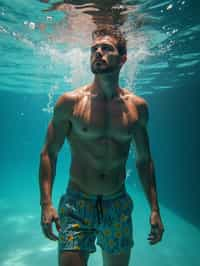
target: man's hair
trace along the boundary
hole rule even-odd
[[[120,30],[120,29],[114,26],[109,25],[105,25],[105,26],[98,27],[97,29],[92,32],[92,40],[94,40],[99,37],[110,36],[116,39],[117,43],[117,48],[119,52],[120,56],[121,55],[127,54],[127,45],[126,47],[127,42],[124,35]]]

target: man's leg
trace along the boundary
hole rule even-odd
[[[131,198],[127,192],[123,192],[124,194],[119,197],[103,202],[104,212],[105,213],[104,218],[104,222],[101,228],[100,232],[97,236],[97,244],[102,248],[103,264],[105,266],[128,266],[130,257],[131,249],[134,245],[133,236],[133,228],[132,219],[133,203]]]
[[[126,251],[127,252],[121,253],[116,255],[110,254],[102,250],[103,262],[103,266],[127,266],[129,265],[130,253],[131,250],[130,249]]]
[[[60,220],[61,228],[59,232],[58,251],[58,256],[59,266],[87,266],[87,262],[89,257],[89,254],[96,251],[95,243],[96,235],[96,231],[93,227],[93,221],[87,205],[92,204],[89,199],[84,198],[84,197],[80,192],[68,187],[67,193],[63,195],[60,201],[58,209],[59,216]]]
[[[59,266],[87,266],[87,262],[89,257],[89,253],[84,253],[80,251],[61,251],[63,252],[59,252]]]

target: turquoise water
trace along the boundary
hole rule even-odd
[[[154,246],[150,246],[147,241],[149,230],[149,209],[139,181],[134,162],[134,149],[131,150],[127,164],[127,175],[126,184],[134,203],[133,217],[135,246],[131,255],[130,266],[148,265],[177,266],[191,265],[196,266],[200,263],[199,248],[200,244],[199,183],[199,111],[199,85],[200,33],[199,4],[195,1],[150,1],[123,1],[124,5],[131,7],[125,22],[121,27],[127,34],[129,50],[127,66],[123,69],[120,81],[123,86],[127,86],[146,99],[149,103],[150,119],[148,127],[152,152],[155,163],[159,199],[162,217],[165,227],[165,233],[162,242]],[[85,17],[83,10],[79,13],[55,11],[45,13],[41,11],[51,5],[34,0],[9,2],[0,0],[0,103],[1,125],[0,136],[1,142],[0,165],[1,169],[0,202],[1,221],[0,226],[1,237],[0,254],[0,266],[10,266],[57,265],[57,244],[44,238],[40,228],[40,218],[38,174],[39,155],[48,122],[51,117],[53,105],[60,94],[90,81],[93,77],[89,72],[89,55],[90,31],[94,27],[89,16]],[[66,142],[59,156],[53,198],[56,207],[60,196],[64,192],[69,177],[68,172],[70,161],[69,147]],[[97,252],[90,257],[88,266],[101,265],[101,253],[98,247]]]

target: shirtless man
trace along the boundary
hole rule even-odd
[[[136,146],[136,164],[141,181],[149,203],[151,212],[150,219],[151,230],[148,239],[150,244],[155,244],[161,240],[164,229],[161,219],[157,197],[154,165],[150,150],[147,130],[148,112],[147,104],[144,99],[127,90],[119,87],[119,72],[127,58],[125,39],[119,30],[109,28],[99,29],[93,32],[93,41],[91,49],[91,69],[94,74],[94,79],[93,83],[64,94],[58,100],[55,106],[53,117],[48,127],[46,141],[41,153],[40,169],[41,217],[41,226],[46,237],[52,240],[58,240],[59,246],[59,266],[85,266],[90,253],[96,250],[94,242],[97,237],[97,244],[101,247],[103,256],[104,266],[128,266],[131,249],[133,245],[132,223],[131,216],[133,208],[132,200],[126,191],[125,185],[126,169],[126,163],[131,142]],[[51,197],[56,167],[57,155],[66,138],[71,147],[71,156],[70,177],[66,192],[61,198],[58,209],[58,214],[52,204]],[[54,222],[59,233],[59,238],[53,233],[52,226]]]

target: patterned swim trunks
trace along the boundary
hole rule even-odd
[[[73,250],[79,250],[90,253],[96,252],[95,241],[97,238],[97,244],[105,251],[113,254],[117,254],[131,248],[134,244],[133,240],[132,219],[131,215],[133,208],[133,203],[131,198],[126,191],[124,185],[121,190],[114,194],[105,196],[99,195],[98,196],[86,194],[70,186],[60,200],[58,209],[61,225],[61,229],[59,233],[59,245],[58,247],[60,251]]]

